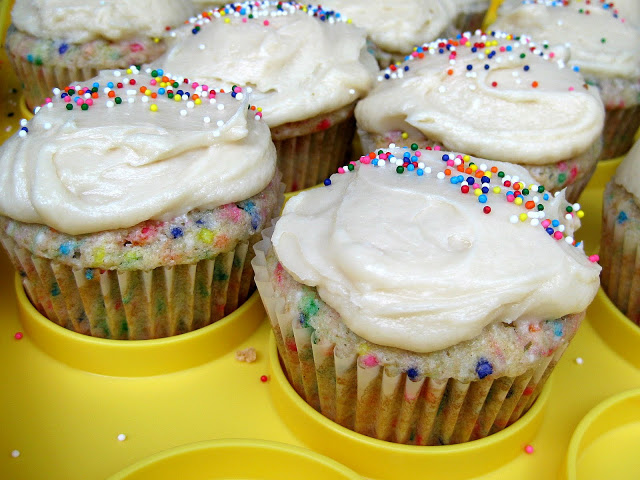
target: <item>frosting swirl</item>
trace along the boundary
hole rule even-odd
[[[263,108],[265,122],[271,127],[309,118],[336,110],[350,104],[367,93],[372,86],[377,70],[375,59],[366,51],[365,32],[323,11],[291,2],[264,2],[236,4],[204,13],[187,25],[174,31],[175,40],[165,54],[152,64],[171,74],[179,74],[200,82],[228,89],[237,84],[252,88],[252,99]],[[323,22],[320,18],[323,14],[328,17]]]
[[[101,38],[112,40],[135,38],[140,36],[151,37],[164,35],[167,26],[180,25],[185,18],[196,10],[190,0],[149,0],[141,1],[119,0],[89,0],[82,2],[74,2],[67,0],[17,0],[12,11],[12,21],[18,29],[39,38],[64,39],[72,43],[82,43]]]
[[[190,93],[179,90],[166,77],[105,71],[82,87],[67,89],[37,112],[21,131],[5,142],[0,149],[0,213],[22,222],[44,224],[66,233],[79,234],[129,227],[150,219],[167,219],[194,209],[206,209],[248,198],[264,189],[275,175],[275,151],[267,125],[255,118],[239,88],[233,95],[195,89]]]
[[[488,325],[497,322],[508,323],[552,319],[583,311],[592,300],[599,286],[599,266],[589,261],[581,248],[573,246],[573,231],[580,223],[576,213],[567,214],[564,194],[551,195],[529,184],[530,178],[522,167],[494,162],[475,165],[484,174],[470,177],[494,190],[480,196],[472,194],[475,186],[455,175],[442,172],[450,165],[453,171],[466,157],[426,151],[415,152],[392,147],[388,152],[375,158],[378,169],[371,164],[357,164],[352,172],[332,176],[330,187],[302,192],[288,201],[271,239],[279,261],[297,281],[316,288],[321,298],[339,313],[343,321],[353,332],[374,343],[419,352],[435,351],[475,337]],[[412,166],[415,157],[419,169],[397,166],[395,162]],[[514,200],[514,192],[521,192],[525,202]],[[529,206],[529,201],[543,206],[542,210]],[[513,174],[501,177],[500,169]],[[372,157],[362,157],[361,162],[368,163]],[[471,163],[462,163],[463,167],[472,168]]]
[[[476,35],[448,41],[439,40],[417,49],[404,64],[383,71],[376,88],[356,106],[356,117],[360,129],[382,135],[390,131],[420,131],[426,138],[439,142],[449,149],[468,152],[481,157],[532,165],[542,165],[557,162],[583,153],[601,136],[604,119],[604,108],[597,89],[588,87],[578,73],[543,58],[543,52],[526,38],[515,41],[510,35],[494,31],[493,35]]]

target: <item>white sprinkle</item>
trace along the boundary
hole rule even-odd
[[[56,87],[52,91],[52,93],[56,96],[60,95],[61,91],[60,89]]]
[[[115,77],[119,77],[121,76],[121,72],[117,70],[116,69],[113,73],[113,74]]]
[[[218,120],[216,123],[218,127],[222,127],[224,125],[224,121],[222,120]]]
[[[584,362],[582,357],[577,357],[575,360],[576,364],[580,365],[584,364],[582,363]]]
[[[578,203],[574,203],[572,206],[573,210],[576,211],[580,210],[581,208],[580,204]]]
[[[41,107],[40,108],[39,106],[34,109],[34,114],[36,114],[40,111]],[[49,103],[48,106],[53,104],[51,103]]]
[[[225,108],[224,105],[225,104],[218,104],[217,107],[217,109],[221,111],[222,110]]]
[[[241,93],[237,93],[235,98],[237,99],[235,100],[242,100],[244,97],[245,96]]]
[[[108,93],[111,89],[108,87],[104,87],[103,89],[103,93],[105,94],[109,94]]]
[[[16,458],[20,456],[20,451],[16,449],[17,450],[12,450],[11,455],[14,458]]]
[[[565,219],[570,220],[572,219],[572,215],[569,213],[568,212],[565,216]]]
[[[519,221],[519,219],[517,215],[512,215],[509,219],[512,224],[517,224]]]
[[[127,439],[127,436],[125,434],[121,433],[117,436],[117,440],[121,442]]]
[[[145,96],[141,97],[141,101],[144,103],[148,103],[149,99],[149,96],[148,98],[145,94]]]
[[[180,115],[184,117],[185,116],[187,115],[187,111],[186,109],[182,109],[181,111],[180,109]]]
[[[395,148],[396,146],[396,144],[394,143],[390,143],[389,146],[389,148]]]
[[[20,138],[21,136],[22,138],[26,137],[27,133],[26,131],[22,130],[20,130],[18,134]]]
[[[457,166],[461,165],[462,164],[462,160],[461,159],[456,157],[454,160],[454,165]]]
[[[353,89],[350,89],[349,92],[349,94],[353,95],[357,92]]]
[[[21,119],[20,122],[20,126],[23,127],[27,126],[28,123],[26,119]]]
[[[204,44],[200,44],[199,47],[200,50],[204,50],[205,49],[205,45]]]
[[[561,225],[563,224],[559,225],[557,229],[559,230],[557,231],[564,232],[565,230],[565,225]]]
[[[110,100],[106,102],[106,106],[109,108],[112,108],[114,106],[114,102]]]
[[[247,94],[248,92],[249,94],[253,92],[253,89],[250,87],[246,87]]]
[[[476,88],[476,85],[472,84],[473,85],[469,85],[469,89],[473,91],[476,90],[477,86]]]
[[[539,202],[539,198],[538,196],[534,196],[532,199],[533,201],[537,203]]]
[[[126,90],[126,95],[131,96],[133,96],[137,94],[137,91],[134,89],[130,89]]]
[[[438,89],[438,90],[440,93],[444,93],[446,92],[446,88],[444,86],[440,86]]]
[[[211,120],[210,117],[206,116],[203,119],[204,123],[208,123],[206,124],[210,123]]]
[[[428,174],[432,172],[430,171],[432,171],[430,167],[426,167],[422,170],[424,170],[424,172]]]
[[[196,104],[192,101],[188,101],[187,104],[187,108],[193,109],[195,105]]]
[[[47,108],[49,108],[49,109],[53,107],[53,103],[47,103]],[[36,107],[36,109],[34,109],[34,114],[38,112],[40,109],[40,107]]]
[[[536,226],[538,226],[540,222],[539,221],[537,218],[535,218],[531,220],[530,224],[535,227]]]
[[[213,132],[213,136],[215,137],[219,137],[220,135],[220,131],[218,130],[214,130]]]
[[[565,240],[568,244],[572,244],[574,240],[573,237],[569,236],[567,236],[566,238],[565,236]]]
[[[130,97],[127,99],[129,104],[131,104],[135,103],[135,99],[136,98]]]
[[[425,168],[425,166],[424,162],[419,162],[418,164],[418,168],[423,169]]]
[[[519,181],[519,177],[517,176],[513,176],[512,178],[512,182],[517,182]]]
[[[482,171],[486,171],[488,168],[486,164],[482,164],[481,163],[480,168]]]
[[[445,178],[445,176],[444,172],[438,172],[437,177],[437,178],[441,180]]]
[[[51,123],[47,122],[45,124],[44,122],[43,128],[46,130],[48,130],[52,128],[52,127]]]
[[[261,120],[261,116],[257,115],[255,115],[254,119],[257,121]]]
[[[214,98],[210,98],[209,101],[210,104],[214,104],[217,103],[216,99]]]
[[[386,165],[386,161],[381,159],[381,160],[378,161],[378,166],[380,167],[384,167]]]
[[[377,79],[379,82],[383,81],[384,77],[382,76],[378,76]]]

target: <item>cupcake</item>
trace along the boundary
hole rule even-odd
[[[166,54],[151,65],[182,83],[187,82],[217,86],[227,91],[247,86],[253,100],[263,108],[259,113],[270,128],[278,156],[278,163],[288,192],[317,185],[339,166],[344,164],[354,135],[355,123],[353,112],[356,102],[372,87],[377,69],[374,58],[366,51],[364,31],[346,23],[339,14],[292,2],[264,2],[233,4],[204,13],[173,33],[174,39]]]
[[[498,11],[497,20],[488,28],[510,32],[516,35],[525,34],[542,45],[547,54],[568,54],[567,65],[581,72],[588,84],[598,86],[606,111],[604,131],[604,144],[600,159],[614,158],[624,154],[632,147],[634,135],[640,125],[640,30],[628,22],[624,22],[613,9],[599,5],[590,5],[583,2],[572,2],[565,6],[560,2],[527,2],[514,8],[507,5]]]
[[[380,66],[385,67],[394,62],[402,60],[417,45],[454,33],[453,23],[457,16],[457,5],[448,0],[411,0],[399,2],[392,0],[330,0],[322,2],[323,8],[335,10],[351,20],[356,25],[366,30],[369,40],[370,49],[377,59]]]
[[[43,103],[54,87],[68,85],[73,81],[90,79],[103,69],[126,68],[132,65],[140,65],[160,56],[165,51],[165,42],[162,38],[168,26],[174,26],[182,22],[185,17],[196,11],[190,0],[159,1],[155,0],[106,2],[93,0],[83,3],[66,1],[26,0],[16,0],[11,15],[12,24],[7,32],[6,45],[8,56],[24,89],[24,94],[27,106],[31,109]]]
[[[543,48],[523,37],[517,40],[502,31],[435,41],[418,48],[405,63],[381,71],[377,85],[357,107],[356,116],[360,136],[365,152],[387,147],[390,143],[416,144],[421,147],[441,146],[446,150],[462,151],[474,156],[518,164],[527,168],[537,183],[554,192],[567,188],[566,197],[574,203],[594,171],[600,151],[604,109],[596,88],[588,87],[579,73],[563,67],[561,59],[546,57]]]
[[[456,15],[454,23],[457,30],[461,32],[474,32],[482,27],[485,16],[491,4],[491,0],[455,0]]]
[[[640,325],[640,271],[638,267],[638,251],[640,243],[640,198],[638,190],[640,183],[640,141],[637,141],[617,169],[615,174],[605,188],[603,203],[603,218],[600,251],[602,269],[601,280],[603,289],[618,309],[635,323]]]
[[[32,304],[51,321],[79,333],[113,339],[141,339],[165,337],[191,331],[218,320],[241,305],[254,289],[251,246],[259,239],[260,231],[280,209],[282,189],[276,169],[275,152],[267,125],[256,117],[246,97],[210,91],[177,91],[166,77],[151,76],[133,71],[105,71],[86,83],[54,91],[54,97],[0,147],[0,240],[20,276]]]
[[[302,192],[288,202],[274,229],[265,231],[265,240],[256,245],[256,282],[270,318],[287,375],[294,389],[314,408],[341,425],[362,434],[392,442],[421,445],[455,444],[481,438],[506,428],[528,410],[580,324],[585,310],[598,290],[600,267],[588,259],[573,237],[582,213],[566,203],[562,192],[552,196],[519,166],[476,159],[465,155],[404,148],[390,148],[361,158],[327,180],[328,187]]]

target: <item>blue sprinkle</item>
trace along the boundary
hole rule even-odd
[[[410,367],[407,371],[406,373],[410,380],[416,380],[419,374],[419,372],[416,368],[412,367]]]
[[[162,76],[164,72],[163,71],[162,69],[158,69],[156,70],[159,76]]]
[[[481,183],[490,183],[490,178],[486,176],[483,176],[481,179]]]
[[[56,296],[60,294],[61,292],[59,286],[56,282],[54,282],[50,291],[52,296]]]
[[[328,178],[324,180],[324,185],[327,186],[331,185],[331,180]]]
[[[549,200],[549,198],[550,198],[548,193],[546,193],[543,195],[543,199],[546,200],[544,201]]]
[[[114,87],[114,83],[110,81],[110,82],[107,83],[107,87],[109,88],[113,88]]]
[[[467,182],[471,187],[475,182],[474,177],[471,176],[467,178]]]
[[[412,155],[408,152],[404,152],[403,158],[410,158],[411,156]]]
[[[580,71],[580,67],[576,66],[575,66],[572,68],[574,72],[578,72]]]
[[[92,87],[96,88],[100,88],[98,87],[100,86],[98,82],[94,82],[92,85]]]
[[[481,192],[485,194],[489,193],[489,188],[487,186],[483,186],[485,187],[482,187]]]
[[[405,66],[404,69],[404,71],[409,71],[409,66]]]
[[[618,214],[617,220],[618,224],[622,224],[628,220],[628,216],[627,215],[624,211],[620,211],[619,216]]]
[[[64,242],[66,243],[61,244],[59,248],[60,253],[64,255],[68,255],[71,251],[73,247],[72,243],[68,242]]]
[[[473,67],[471,64],[468,64],[466,67],[467,70],[470,71],[474,68]]]
[[[475,370],[479,378],[482,379],[489,375],[493,374],[493,367],[491,363],[487,360],[482,357],[478,362]]]
[[[60,55],[62,55],[68,50],[69,46],[68,44],[64,43],[63,43],[59,46],[58,51]]]
[[[451,177],[450,179],[450,183],[455,184],[459,183],[458,177]]]
[[[251,215],[251,224],[253,229],[255,230],[258,228],[260,221],[260,216],[257,210],[253,201],[248,201],[241,206],[241,208]]]
[[[384,78],[386,79],[390,79],[390,75],[387,73],[385,73]]]
[[[450,158],[448,154],[444,154],[442,157],[443,162],[444,161],[448,161]]]
[[[562,337],[563,333],[563,326],[561,322],[556,320],[556,321],[553,322],[554,326],[554,335],[558,337]]]
[[[166,93],[166,90],[163,88],[159,88],[158,90],[158,94],[162,95]]]
[[[173,227],[171,230],[171,234],[175,240],[175,238],[183,237],[183,231],[181,228],[177,227]]]
[[[424,170],[420,168],[419,167],[416,171],[416,172],[418,176],[422,176],[424,174]]]
[[[526,65],[523,67],[524,71],[527,71],[531,68],[527,65]]]
[[[485,70],[489,70],[490,68],[491,67],[487,64],[485,64],[484,67]]]
[[[375,166],[378,166],[378,159],[373,159],[371,163]]]
[[[414,155],[414,156],[411,157],[411,161],[414,162],[418,162],[418,157]]]
[[[483,194],[482,194],[478,196],[478,201],[481,203],[486,203],[487,201],[487,196]]]
[[[415,168],[413,164],[409,164],[407,167],[408,172],[409,171],[413,171]]]
[[[547,227],[545,231],[550,235],[552,235],[554,233],[554,229],[550,227]]]
[[[85,277],[87,280],[91,280],[94,278],[94,274],[93,269],[87,269],[85,272]]]
[[[199,225],[204,225],[205,222],[201,219],[200,219],[196,221],[196,224]]]
[[[552,226],[557,228],[560,224],[559,220],[555,219],[552,222]]]
[[[27,59],[29,63],[33,63],[33,56],[32,54],[28,54],[27,57]]]

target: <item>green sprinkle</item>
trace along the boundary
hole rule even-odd
[[[524,58],[527,56],[523,53],[521,53],[520,56],[520,58]]]
[[[538,204],[537,209],[540,211],[544,210],[544,206],[542,204]]]
[[[67,103],[66,105],[66,109],[68,110],[72,110],[73,109],[73,105],[71,103]]]
[[[114,101],[115,101],[116,104],[120,104],[122,103],[122,99],[119,97],[115,97]]]
[[[566,209],[567,212],[570,213],[573,211],[573,207],[571,206],[567,206]]]
[[[84,111],[88,110],[89,106],[85,103],[81,105],[81,109]]]
[[[354,166],[354,165],[350,163],[347,167],[349,171],[353,171],[355,167]]]
[[[402,174],[404,171],[404,167],[402,166],[397,166],[396,171],[398,174]]]
[[[543,193],[545,190],[544,186],[541,185],[537,187],[539,188],[537,189],[539,193]]]
[[[498,177],[502,178],[505,177],[505,173],[503,171],[499,171],[498,173]]]
[[[414,151],[418,150],[419,147],[418,146],[416,143],[412,143],[414,144],[411,144],[411,149]]]
[[[558,175],[558,182],[559,184],[563,184],[566,180],[566,174],[562,173]]]
[[[522,194],[526,196],[527,195],[529,195],[530,191],[529,193],[529,189],[525,188],[522,190]]]

